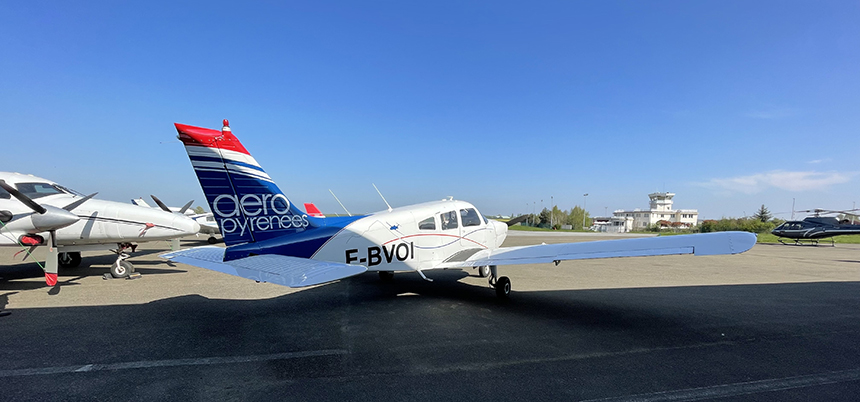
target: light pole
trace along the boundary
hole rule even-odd
[[[582,230],[586,230],[584,229],[586,218],[586,212],[585,212],[587,205],[587,196],[590,194],[586,193],[584,195],[583,220],[582,223]]]
[[[554,199],[552,195],[551,198],[551,204],[550,208],[551,218],[551,229],[552,229],[554,222]]]

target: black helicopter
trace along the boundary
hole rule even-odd
[[[807,217],[800,221],[788,221],[775,228],[771,233],[778,236],[778,241],[783,244],[804,245],[804,242],[813,245],[817,245],[821,239],[830,239],[831,245],[835,246],[833,236],[856,234],[860,234],[860,224],[854,224],[854,220],[847,217],[854,217],[849,212],[857,211],[857,209],[845,211],[835,211],[817,209],[797,212],[810,212],[815,215]],[[819,216],[822,214],[842,214],[840,218],[835,217]]]

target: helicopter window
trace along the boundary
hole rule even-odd
[[[40,183],[37,182],[33,183],[18,183],[16,186],[20,192],[32,199],[34,199],[46,196],[58,194],[62,194],[64,192],[49,183]]]
[[[449,211],[451,212],[441,213],[441,229],[444,230],[454,229],[458,228],[457,215],[456,211]]]
[[[481,222],[480,216],[476,210],[472,208],[467,209],[461,209],[460,212],[462,223],[464,227],[473,226],[479,226]]]
[[[422,220],[419,224],[419,230],[435,230],[436,228],[435,221],[434,217],[429,217],[429,218]]]

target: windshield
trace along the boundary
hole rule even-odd
[[[32,183],[20,183],[16,184],[17,189],[22,193],[32,199],[35,199],[51,195],[67,193],[72,193],[67,190],[65,191],[58,187],[49,183],[41,182],[34,182]]]

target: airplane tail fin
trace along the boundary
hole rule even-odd
[[[304,203],[305,210],[306,210],[308,214],[312,217],[319,218],[325,218],[325,215],[312,203]]]
[[[269,176],[232,133],[228,121],[224,119],[224,125],[221,131],[175,123],[179,140],[183,142],[208,203],[219,224],[226,246],[263,241],[275,237],[301,232],[315,226],[306,214],[291,203]]]
[[[140,197],[136,199],[132,199],[131,202],[135,205],[148,208],[152,208],[151,207],[142,197]]]

